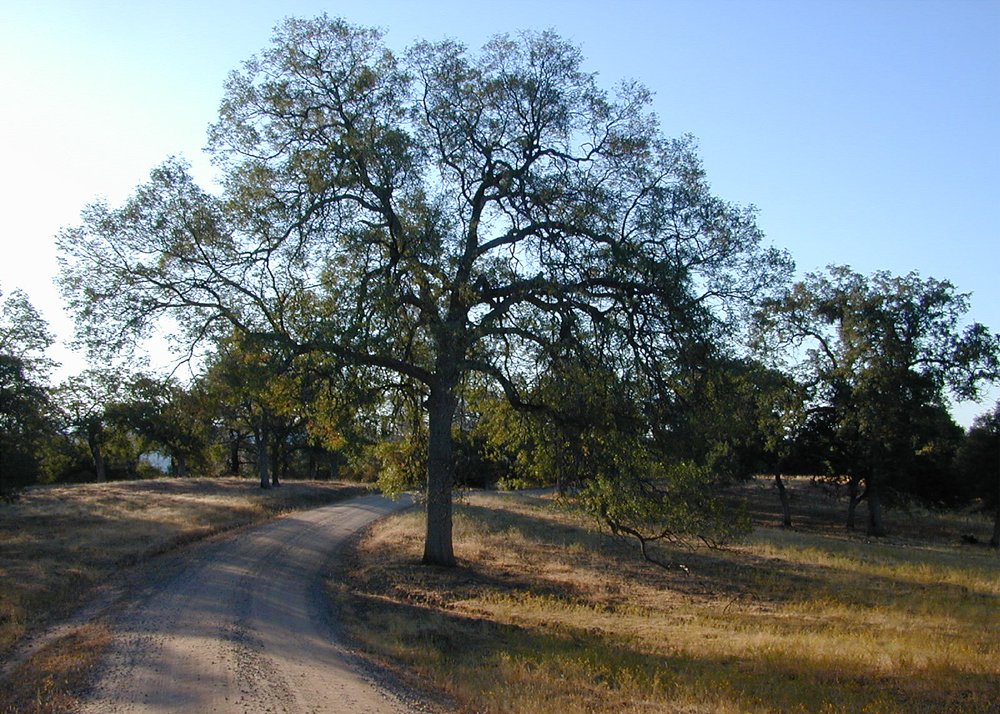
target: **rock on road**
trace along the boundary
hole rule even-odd
[[[406,505],[370,495],[288,516],[193,549],[182,565],[154,584],[116,619],[113,646],[81,711],[85,714],[160,714],[186,712],[201,714],[402,714],[412,711],[404,702],[376,688],[351,665],[351,656],[339,645],[324,602],[322,576],[331,559],[351,535],[372,521]]]

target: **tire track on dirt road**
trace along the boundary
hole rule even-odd
[[[82,714],[161,714],[185,712],[203,714],[407,714],[418,710],[398,697],[378,689],[352,665],[352,656],[338,643],[324,600],[322,576],[350,536],[377,518],[409,505],[370,495],[288,516],[192,550],[182,567],[148,588],[148,592],[125,608],[114,621],[115,640],[81,709]]]

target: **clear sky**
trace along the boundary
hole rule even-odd
[[[1000,0],[545,0],[494,2],[439,0],[366,0],[362,2],[295,0],[31,0],[0,0],[0,134],[4,146],[0,183],[0,290],[24,289],[62,339],[72,332],[51,281],[57,270],[53,238],[61,226],[76,223],[82,206],[100,196],[119,203],[168,155],[184,155],[206,185],[212,172],[202,153],[207,125],[214,120],[226,74],[268,44],[273,27],[285,16],[340,15],[352,23],[385,28],[390,46],[401,49],[417,39],[455,38],[475,48],[496,32],[551,28],[581,45],[588,65],[609,87],[622,78],[637,78],[656,93],[655,106],[667,136],[690,133],[698,137],[709,180],[722,199],[759,207],[759,223],[772,243],[789,250],[803,273],[837,262],[865,273],[880,269],[950,280],[973,297],[970,317],[1000,332]],[[958,405],[955,418],[966,426],[1000,397],[995,388],[978,404]],[[54,356],[72,366],[80,360],[64,351]]]

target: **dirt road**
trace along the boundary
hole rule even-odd
[[[115,644],[82,711],[86,714],[134,713],[251,714],[400,714],[413,711],[402,701],[377,689],[351,665],[351,657],[338,643],[323,600],[322,575],[335,554],[352,534],[373,520],[405,505],[376,496],[366,496],[279,519],[196,549],[174,570],[153,580],[142,594],[115,621]]]

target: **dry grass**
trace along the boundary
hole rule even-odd
[[[105,625],[89,624],[75,629],[72,633],[49,643],[16,666],[10,676],[8,684],[0,695],[0,714],[62,714],[74,711],[77,703],[76,693],[84,687],[92,667],[101,657],[111,642],[111,632]]]
[[[455,535],[461,567],[449,570],[420,567],[422,515],[412,512],[378,523],[363,539],[347,574],[331,585],[349,630],[371,657],[390,667],[404,668],[451,695],[460,711],[492,714],[548,711],[562,714],[676,712],[845,712],[972,713],[1000,712],[1000,560],[994,550],[959,544],[959,534],[987,527],[973,518],[924,514],[893,514],[894,539],[876,544],[846,533],[839,524],[843,507],[803,481],[792,484],[800,527],[790,532],[774,527],[777,497],[759,483],[744,491],[760,523],[749,543],[728,551],[693,550],[674,554],[689,566],[690,574],[662,571],[639,560],[632,548],[594,533],[580,516],[543,497],[499,494],[470,496],[457,511]]]
[[[78,605],[91,586],[100,584],[120,570],[185,543],[230,529],[269,518],[283,512],[319,505],[361,492],[358,487],[322,482],[288,482],[280,488],[263,491],[247,480],[194,478],[141,481],[39,488],[25,492],[15,504],[0,504],[0,654],[9,650],[26,632]]]

